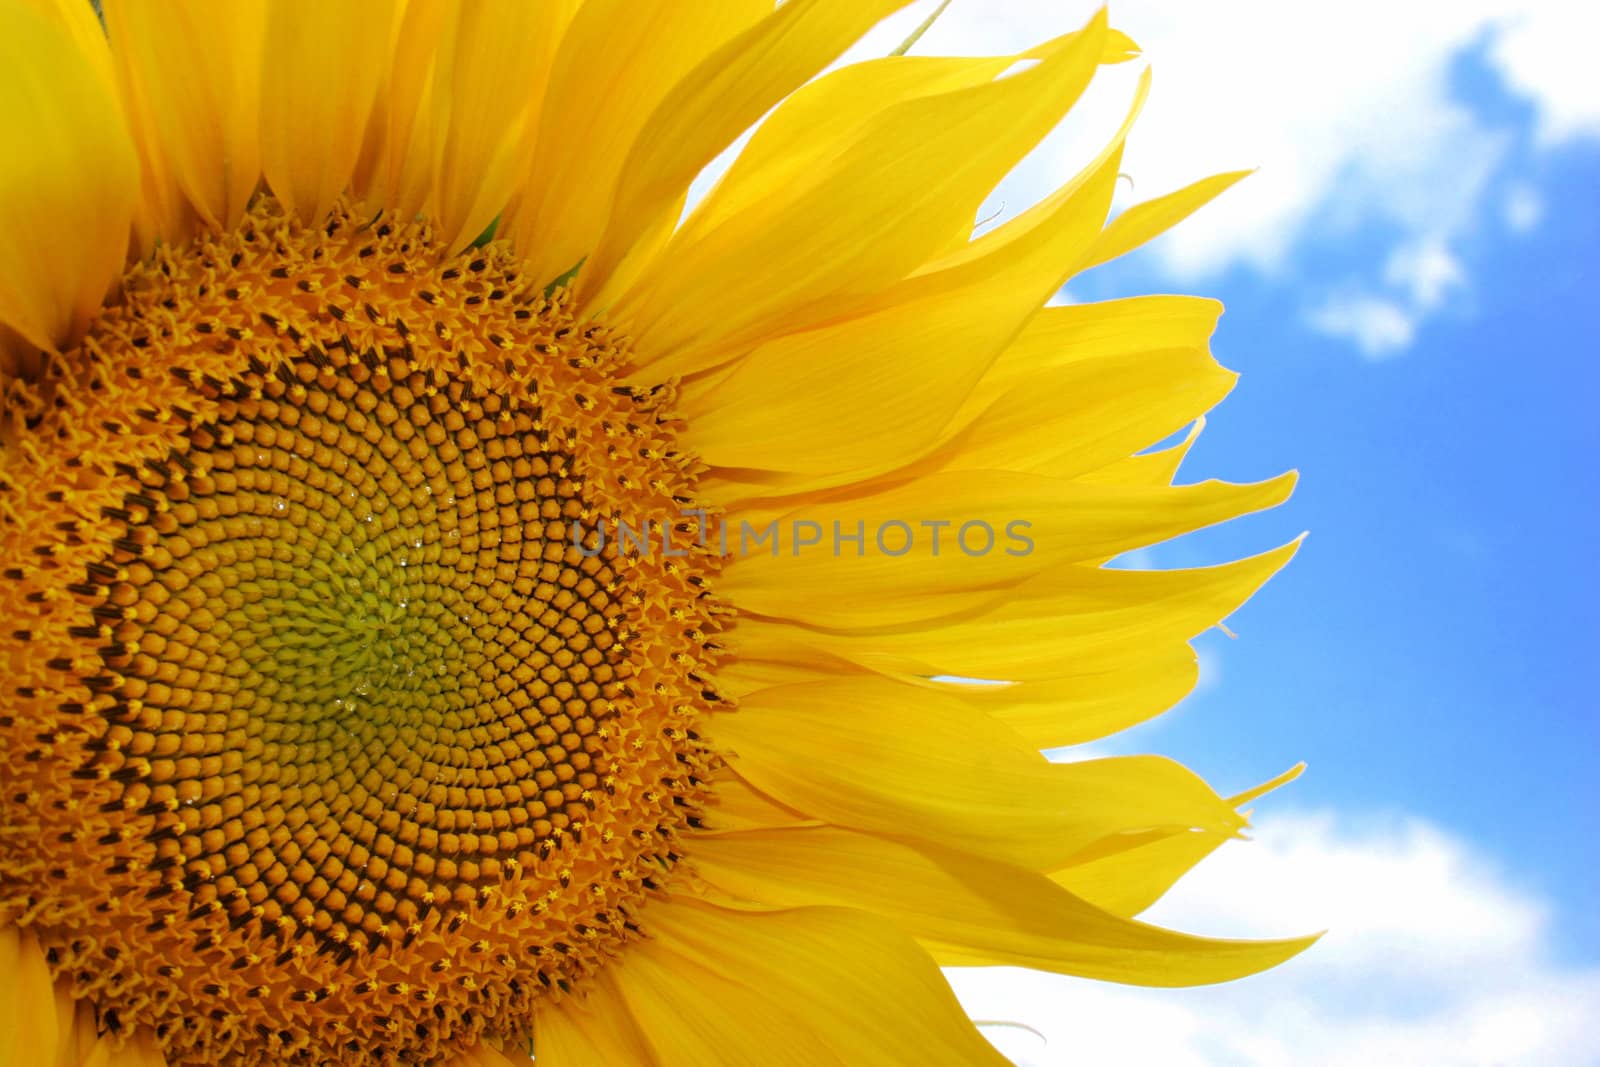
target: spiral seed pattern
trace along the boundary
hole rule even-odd
[[[0,606],[16,624],[7,673],[0,919],[36,928],[58,972],[101,1005],[106,1028],[154,1025],[172,1062],[423,1064],[479,1038],[526,1033],[537,999],[570,989],[640,931],[649,898],[678,868],[681,829],[697,821],[713,759],[698,739],[697,718],[722,700],[711,677],[721,610],[708,591],[718,560],[685,536],[686,557],[624,552],[570,535],[617,519],[692,529],[693,472],[674,454],[668,392],[626,386],[626,342],[522,284],[506,252],[493,246],[446,261],[423,225],[358,227],[346,214],[310,231],[265,203],[237,231],[136,267],[84,346],[4,396]]]

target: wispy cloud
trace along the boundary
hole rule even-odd
[[[958,992],[975,1017],[1021,1022],[1043,1036],[1001,1027],[990,1032],[1001,1049],[1025,1067],[1128,1065],[1260,1067],[1312,1063],[1327,1067],[1385,1064],[1449,1067],[1537,1064],[1547,1067],[1591,1067],[1600,1061],[1600,970],[1568,968],[1553,960],[1549,907],[1458,838],[1416,818],[1364,822],[1322,813],[1263,817],[1250,842],[1231,843],[1144,917],[1164,925],[1222,936],[1279,936],[1327,927],[1329,933],[1308,952],[1271,973],[1228,985],[1192,990],[1135,990],[1007,969],[952,971]]]
[[[1441,240],[1426,238],[1394,248],[1384,268],[1384,281],[1405,293],[1413,307],[1429,311],[1438,306],[1451,290],[1463,284],[1465,277],[1462,266]]]
[[[1410,346],[1422,321],[1442,305],[1447,297],[1466,285],[1466,270],[1439,238],[1423,238],[1394,248],[1384,266],[1378,292],[1357,281],[1349,291],[1333,293],[1306,312],[1306,323],[1319,332],[1352,340],[1363,355],[1373,359],[1384,358]]]
[[[1332,295],[1306,313],[1306,322],[1318,332],[1352,341],[1363,355],[1370,359],[1384,358],[1409,347],[1415,338],[1418,316],[1392,298],[1353,293]]]

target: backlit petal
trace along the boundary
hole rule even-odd
[[[638,5],[631,0],[590,0],[576,14],[555,60],[531,166],[504,231],[526,252],[531,276],[547,282],[565,273],[587,256],[603,232],[625,159],[640,130],[661,98],[707,55],[772,11],[770,0],[726,0],[716,3]]]
[[[1136,922],[1073,895],[1039,874],[935,845],[915,845],[832,827],[732,833],[706,841],[700,848],[700,868],[708,881],[736,897],[778,905],[847,905],[876,912],[883,920],[924,941],[943,963],[1021,966],[1098,979],[1154,986],[1182,986],[1225,981],[1274,966],[1307,946],[1309,939],[1252,942],[1196,938]],[[1216,836],[1196,833],[1187,836],[1215,843]],[[1186,838],[1171,834],[1162,841]]]
[[[1078,268],[1085,270],[1131,251],[1169,229],[1251,173],[1242,171],[1215,175],[1167,195],[1131,207],[1116,218],[1108,227]]]
[[[737,555],[720,584],[744,609],[775,618],[802,620],[815,627],[847,629],[901,624],[949,615],[984,604],[998,591],[1061,563],[1095,561],[1283,502],[1293,488],[1294,474],[1244,486],[1218,482],[1157,488],[1064,481],[1006,471],[948,471],[856,499],[821,500],[775,518],[730,515],[727,549]]]
[[[82,51],[67,26],[28,7],[0,4],[0,112],[7,117],[0,131],[0,323],[11,328],[33,348],[47,350],[70,344],[80,336],[119,272],[128,245],[138,183],[137,159],[120,109],[105,78],[104,69]],[[28,351],[0,352],[0,370],[10,374],[36,372],[38,363]]]
[[[739,189],[732,171],[700,208],[715,219],[721,197],[735,197],[756,205],[702,229],[692,216],[661,256],[662,268],[643,275],[609,312],[631,331],[642,363],[668,352],[683,360],[684,350],[730,347],[761,333],[818,321],[842,302],[869,296],[899,280],[970,231],[976,209],[1001,177],[1055,125],[1098,68],[1104,32],[1104,14],[1030,69],[980,85],[900,101],[877,114],[857,134],[844,140],[826,162],[780,182],[754,171],[752,192]]]
[[[61,1037],[56,995],[44,954],[32,932],[12,927],[0,928],[0,1067],[39,1067],[56,1063]]]
[[[537,1061],[543,1067],[586,1067],[603,1064],[619,1067],[651,1067],[658,1062],[648,1040],[623,999],[611,974],[602,972],[579,996],[541,1005],[536,1022]]]
[[[265,5],[258,0],[221,4],[203,0],[107,0],[106,21],[127,105],[138,132],[144,163],[144,212],[152,231],[146,239],[172,242],[188,236],[187,221],[190,214],[214,230],[229,229],[239,221],[260,180],[261,83],[266,25]]]
[[[708,56],[664,98],[644,126],[625,162],[607,227],[580,274],[580,292],[589,306],[606,307],[617,293],[606,288],[642,235],[658,229],[661,215],[680,202],[696,174],[778,101],[807,81],[877,22],[910,0],[791,0]],[[641,268],[636,265],[625,274],[631,279]]]
[[[765,689],[744,697],[737,713],[718,717],[712,725],[714,736],[734,753],[732,767],[743,779],[792,808],[833,823],[872,832],[921,837],[1037,870],[1056,869],[1080,849],[1110,834],[1164,827],[1235,830],[1243,821],[1196,777],[1173,762],[1147,756],[1058,764],[1048,762],[1012,731],[945,694],[866,677]]]
[[[265,41],[270,60],[262,72],[261,151],[264,176],[280,202],[310,225],[323,217],[349,185],[360,157],[370,115],[389,59],[399,0],[372,0],[366,3],[328,3],[269,6]]]
[[[976,1032],[930,958],[912,941],[864,913],[840,908],[805,908],[758,914],[678,901],[652,910],[656,937],[637,944],[617,968],[617,984],[649,1038],[661,1067],[701,1067],[708,1064],[770,1064],[776,1067],[819,1067],[902,1062],[909,1054],[918,1064],[1004,1067],[1006,1061]]]
[[[459,250],[478,237],[506,207],[528,165],[540,121],[549,77],[561,40],[580,5],[577,0],[544,0],[538,4],[513,0],[486,0],[457,7],[445,41],[439,50],[430,113],[437,163],[432,207],[442,236],[451,251]]]

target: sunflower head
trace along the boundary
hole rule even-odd
[[[602,514],[672,516],[692,490],[658,393],[618,385],[627,354],[609,329],[576,321],[565,299],[528,286],[501,245],[449,258],[423,224],[356,225],[342,206],[308,229],[264,197],[235,230],[130,269],[119,302],[96,319],[75,360],[48,358],[40,381],[19,382],[10,402],[51,456],[24,491],[47,507],[14,517],[57,520],[33,531],[34,559],[5,573],[5,614],[35,616],[18,649],[14,715],[53,726],[11,752],[7,824],[47,844],[42,855],[0,859],[12,897],[70,936],[49,948],[80,984],[179,1008],[156,1032],[207,1063],[259,1046],[269,1058],[305,1058],[330,999],[341,1005],[317,1058],[367,1054],[369,1033],[422,1062],[489,1022],[529,1029],[536,995],[581,984],[628,940],[647,889],[674,869],[676,832],[703,810],[711,753],[694,733],[698,711],[717,698],[708,681],[717,602],[701,593],[719,561],[705,546],[669,561],[571,537]],[[205,1022],[204,1004],[231,1004],[224,1026]]]
[[[0,697],[0,986],[37,1008],[0,1040],[0,1062],[82,1064],[114,1052],[140,1064],[496,1064],[532,1043],[542,1064],[755,1062],[779,1048],[797,1064],[994,1059],[938,977],[937,963],[1012,963],[1156,985],[1221,980],[1272,965],[1304,942],[1207,943],[1130,919],[1244,820],[1180,766],[1148,756],[1052,765],[1039,749],[1103,736],[1161,711],[1194,684],[1189,638],[1226,615],[1294,551],[1186,573],[1107,570],[1118,553],[1282,500],[1290,483],[1170,485],[1184,447],[1140,451],[1199,419],[1231,383],[1205,350],[1218,308],[1186,297],[1042,308],[1066,277],[1137,245],[1232,182],[1214,178],[1104,225],[1127,128],[1061,191],[979,239],[971,219],[993,184],[1056,123],[1097,69],[1134,51],[1103,17],[1017,57],[890,57],[815,75],[898,3],[830,0],[637,7],[615,0],[537,4],[106,4],[104,26],[78,0],[0,0],[0,97],[16,152],[0,163],[0,580],[6,686]],[[690,180],[776,104],[714,191],[680,220]]]

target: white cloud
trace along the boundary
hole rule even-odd
[[[1307,312],[1306,321],[1314,329],[1327,335],[1351,340],[1365,357],[1371,359],[1385,358],[1410,346],[1416,334],[1418,315],[1392,299],[1367,295],[1342,294],[1329,297],[1321,304]]]
[[[1229,844],[1144,917],[1182,929],[1222,936],[1279,936],[1327,927],[1329,933],[1306,953],[1273,972],[1227,985],[1191,990],[1135,989],[1006,969],[952,971],[957,990],[974,1017],[1023,1023],[1042,1036],[1009,1027],[989,1031],[996,1045],[1025,1067],[1159,1064],[1163,1067],[1277,1067],[1281,1065],[1443,1067],[1538,1064],[1542,1067],[1591,1067],[1600,1060],[1600,970],[1566,968],[1550,961],[1551,916],[1545,903],[1515,885],[1463,842],[1415,818],[1359,825],[1325,812],[1262,818],[1251,842]]]
[[[1154,91],[1128,147],[1123,166],[1135,183],[1135,200],[1155,196],[1217,171],[1256,167],[1260,171],[1154,246],[1155,260],[1168,273],[1185,283],[1240,264],[1293,279],[1292,253],[1309,241],[1329,241],[1363,226],[1394,232],[1397,249],[1427,241],[1446,248],[1492,210],[1493,177],[1505,166],[1512,138],[1467,109],[1453,97],[1452,66],[1476,47],[1511,90],[1531,101],[1545,142],[1600,132],[1600,86],[1585,50],[1600,33],[1600,8],[1558,0],[1459,0],[1450,4],[1395,4],[1385,0],[1348,0],[1335,8],[1262,0],[1180,5],[1164,0],[1115,0],[1112,21],[1139,41],[1155,73]],[[1116,127],[1143,61],[1104,72],[1066,125],[1003,184],[991,203],[1014,215],[1072,174]],[[1090,3],[1065,8],[1054,0],[957,0],[916,48],[923,54],[1015,51],[1071,27],[1093,9]],[[1354,309],[1362,328],[1341,330],[1370,353],[1408,345],[1429,308],[1381,295],[1381,263],[1372,263]],[[854,54],[880,54],[926,14],[929,4],[918,4],[883,27]]]
[[[1541,7],[1506,14],[1491,51],[1493,62],[1515,90],[1540,104],[1540,134],[1547,143],[1578,134],[1600,134],[1600,81],[1593,76],[1593,42],[1600,37],[1600,9],[1591,4],[1567,3],[1548,6],[1559,9],[1559,19]]]
[[[1465,277],[1462,267],[1443,242],[1435,238],[1429,238],[1395,248],[1385,265],[1384,282],[1405,291],[1413,307],[1423,310],[1431,310],[1437,307],[1450,290],[1464,284]]]
[[[1349,339],[1369,359],[1384,358],[1410,346],[1423,319],[1443,305],[1446,297],[1466,283],[1465,270],[1439,237],[1426,237],[1394,248],[1383,267],[1381,287],[1370,283],[1328,296],[1306,312],[1305,319],[1310,328],[1327,335]]]

